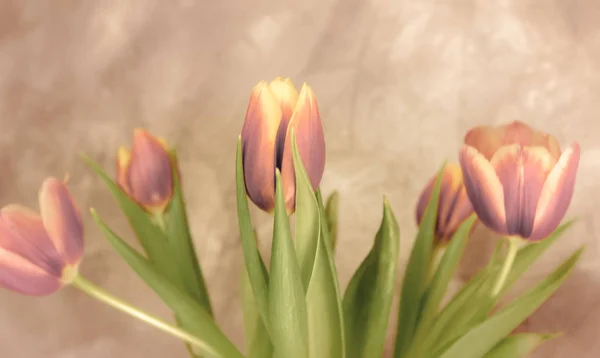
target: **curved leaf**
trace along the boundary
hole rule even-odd
[[[329,234],[331,241],[332,250],[335,250],[338,240],[338,219],[339,197],[339,192],[335,191],[330,194],[326,201],[325,208],[325,213]]]
[[[343,303],[346,340],[346,350],[348,358],[364,358],[379,357],[383,355],[387,329],[394,295],[400,244],[399,227],[388,201],[384,198],[383,213],[383,218],[372,248],[367,256],[353,276],[346,290]]]
[[[181,321],[181,326],[205,342],[223,358],[244,358],[240,352],[218,327],[213,319],[208,313],[205,308],[187,293],[171,282],[171,280],[155,269],[151,263],[132,248],[109,228],[105,224],[93,210],[92,215],[107,239],[113,247],[135,271],[176,315]]]
[[[426,349],[423,343],[426,337],[431,331],[436,316],[449,284],[458,266],[459,261],[466,246],[470,231],[477,218],[474,214],[462,224],[453,236],[438,266],[434,276],[423,299],[423,305],[416,333],[411,345],[408,356],[420,357],[422,351]]]
[[[539,284],[531,290],[523,294],[498,312],[482,323],[472,329],[466,334],[459,339],[447,350],[441,356],[441,358],[476,358],[481,357],[487,353],[529,316],[559,288],[566,279],[581,255],[583,247],[577,251]]]
[[[142,208],[121,189],[104,171],[97,163],[87,156],[83,156],[83,159],[90,168],[104,181],[121,208],[149,259],[159,271],[168,277],[174,282],[181,283],[178,267],[172,263],[172,256],[168,242],[168,237],[161,229],[154,224],[146,211]]]
[[[333,258],[328,252],[322,228],[321,215],[318,202],[298,151],[295,139],[295,135],[292,131],[292,151],[296,182],[296,245],[303,282],[306,292],[306,299],[308,323],[308,336],[309,356],[313,358],[328,357],[345,357],[345,352],[341,306],[341,300],[336,289],[337,281],[337,275],[331,268]]]
[[[272,342],[275,349],[275,353],[278,357],[293,358],[308,358],[308,334],[307,311],[304,291],[291,233],[285,204],[280,171],[276,171],[276,200],[269,284],[268,291],[269,318],[272,330]]]
[[[267,332],[259,312],[252,292],[252,288],[250,282],[245,266],[244,265],[241,279],[242,289],[242,307],[244,326],[244,335],[247,358],[257,358],[272,357],[273,349]],[[266,273],[266,267],[264,269]]]
[[[558,335],[545,334],[526,333],[522,334],[518,334],[509,336],[505,338],[482,358],[524,358],[526,357],[535,350],[543,343],[548,340],[555,338]]]
[[[166,225],[167,233],[169,238],[168,242],[174,256],[178,260],[172,260],[172,264],[179,265],[179,274],[182,282],[183,288],[199,301],[206,309],[208,313],[212,315],[212,310],[209,293],[206,288],[204,276],[201,269],[193,240],[188,223],[185,201],[179,176],[178,170],[173,170],[174,195],[166,213]],[[171,159],[174,168],[178,168],[178,162],[175,150],[171,150]]]
[[[251,220],[246,192],[243,168],[242,144],[240,135],[237,143],[236,166],[236,193],[238,220],[246,270],[258,311],[263,321],[265,328],[272,338],[272,333],[270,329],[268,301],[267,274],[264,269],[264,263],[259,253]]]
[[[400,306],[397,326],[395,347],[394,354],[394,358],[400,358],[404,357],[409,348],[414,336],[417,324],[423,296],[426,290],[426,285],[429,275],[429,270],[434,242],[434,237],[438,208],[441,181],[445,164],[438,173],[431,196],[418,231],[405,272],[400,297]]]

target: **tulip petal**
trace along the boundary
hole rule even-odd
[[[448,223],[453,213],[456,203],[457,195],[460,191],[463,185],[462,178],[462,173],[459,165],[452,163],[446,165],[444,169],[444,175],[442,179],[439,203],[439,212],[437,220],[438,221],[436,226],[441,233],[445,232]]]
[[[269,83],[269,88],[278,100],[279,101],[282,113],[281,121],[278,128],[276,143],[276,152],[278,156],[276,159],[277,167],[280,168],[288,125],[298,100],[298,93],[290,78],[284,78],[278,77]]]
[[[507,234],[512,235],[518,235],[524,238],[529,237],[533,229],[533,225],[537,203],[546,177],[556,162],[545,147],[524,147],[518,143],[501,147],[492,158],[491,163],[494,168],[503,187],[506,218]]]
[[[537,205],[532,234],[531,233],[530,240],[537,241],[545,238],[551,234],[558,226],[565,215],[572,200],[576,178],[580,157],[580,149],[579,144],[575,143],[564,152],[548,176],[543,186]]]
[[[241,132],[244,174],[248,196],[261,210],[270,211],[274,208],[276,157],[276,138],[282,115],[280,106],[277,99],[265,82],[261,81],[255,86],[251,95],[244,124]]]
[[[482,153],[478,152],[475,148],[469,146],[465,146],[461,149],[460,156],[460,162],[463,173],[466,191],[474,210],[483,224],[500,234],[507,234],[506,221],[506,215],[504,207],[504,193],[501,183],[492,166]]]
[[[434,182],[435,184],[435,177],[429,180],[429,181],[423,190],[417,202],[416,209],[416,218],[417,226],[421,224],[425,210],[431,198]],[[441,184],[440,192],[443,187],[443,181]],[[441,191],[440,193],[441,196]]]
[[[527,147],[543,147],[547,149],[556,161],[560,157],[561,151],[560,146],[554,137],[546,133],[540,131],[536,131],[531,127],[520,121],[516,121],[504,126],[504,132],[503,145],[516,144],[520,144]]]
[[[0,247],[0,286],[12,291],[25,295],[38,296],[45,296],[53,293],[62,287],[62,284],[59,277],[50,274],[43,269],[35,265],[22,256]]]
[[[321,181],[325,167],[326,153],[324,134],[317,103],[314,92],[305,82],[300,91],[298,102],[288,128],[281,166],[282,172],[282,178],[286,201],[286,205],[289,209],[295,206],[295,180],[292,156],[291,135],[292,128],[294,129],[297,147],[304,166],[314,191],[318,190]]]
[[[490,160],[494,154],[502,145],[502,136],[504,132],[503,128],[501,127],[496,128],[488,126],[477,126],[468,131],[464,139],[464,144],[478,150],[486,159]]]
[[[60,256],[55,248],[44,227],[41,217],[31,209],[18,205],[9,205],[0,210],[0,248],[13,253],[19,256],[48,273],[60,278],[62,270],[65,265]]]
[[[173,184],[171,160],[167,151],[159,141],[147,131],[142,129],[136,129],[134,135],[134,140],[131,155],[131,162],[128,171],[128,185],[131,191],[131,196],[140,204],[146,208],[151,208],[159,210],[163,210],[173,196]]]
[[[128,149],[124,147],[120,147],[118,151],[117,157],[116,182],[128,195],[132,195],[131,190],[128,183],[128,171],[131,161],[131,153]]]
[[[442,230],[441,230],[444,234],[443,239],[447,240],[451,239],[454,234],[458,229],[462,223],[470,217],[474,213],[473,207],[467,195],[465,188],[463,186],[455,195],[452,201],[452,205],[451,214],[447,218]]]
[[[43,183],[39,195],[41,217],[45,228],[54,246],[61,257],[68,263],[73,265],[78,263],[81,259],[83,254],[83,240],[84,234],[82,217],[76,205],[75,201],[65,184],[61,181],[55,178],[48,178]]]

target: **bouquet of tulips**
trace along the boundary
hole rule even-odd
[[[559,225],[571,201],[580,153],[576,143],[562,152],[554,137],[535,131],[519,121],[498,128],[478,127],[468,132],[457,164],[445,164],[426,186],[415,208],[418,230],[407,265],[399,265],[400,232],[389,200],[383,199],[381,224],[371,247],[344,291],[339,285],[334,256],[338,235],[338,195],[334,192],[325,200],[319,188],[325,166],[325,141],[315,94],[306,83],[298,93],[289,79],[278,78],[269,83],[262,81],[253,89],[241,134],[237,142],[236,187],[240,237],[245,263],[242,274],[245,349],[237,348],[216,324],[201,267],[190,232],[184,197],[185,174],[179,170],[176,150],[144,130],[135,130],[132,149],[119,149],[115,180],[90,158],[83,156],[87,164],[104,182],[130,224],[141,247],[139,251],[104,223],[99,213],[91,209],[91,215],[113,248],[173,312],[172,320],[162,320],[122,300],[85,279],[78,271],[84,252],[83,218],[64,180],[50,178],[44,181],[39,195],[40,213],[18,205],[5,205],[0,214],[0,286],[18,293],[36,296],[50,295],[67,285],[78,289],[94,298],[184,341],[191,357],[254,358],[364,358],[383,357],[387,330],[395,328],[393,358],[522,358],[556,334],[515,333],[515,329],[561,286],[575,265],[583,249],[576,251],[537,285],[508,302],[502,300],[509,289],[570,225]],[[474,225],[483,225],[503,237],[487,265],[451,296],[446,294]],[[272,247],[268,266],[259,251],[249,209],[249,199],[260,209],[273,214]],[[389,322],[396,290],[400,289],[399,314],[395,321]],[[396,287],[398,271],[404,272],[401,287]]]

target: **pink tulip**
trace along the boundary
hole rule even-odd
[[[289,79],[277,78],[269,84],[263,81],[259,82],[253,89],[241,134],[245,183],[248,196],[262,210],[271,212],[275,205],[275,173],[278,168],[281,172],[286,205],[288,213],[295,211],[295,177],[292,157],[291,132],[294,131],[299,154],[314,190],[317,190],[323,175],[325,164],[325,140],[315,95],[311,88],[305,83],[298,94]]]
[[[467,196],[463,180],[462,172],[459,165],[453,163],[445,165],[440,188],[439,202],[435,232],[435,240],[438,245],[444,245],[448,243],[461,224],[473,214],[473,208]],[[435,176],[428,183],[422,192],[417,203],[416,216],[417,223],[420,225],[426,208],[431,198],[432,193],[436,178]]]
[[[572,199],[580,155],[580,147],[576,142],[562,153],[556,140],[550,135],[535,131],[524,123],[514,122],[503,126],[495,128],[484,126],[475,128],[468,132],[465,138],[465,144],[460,153],[460,159],[467,193],[476,213],[483,224],[499,234],[509,236],[517,236],[530,241],[539,241],[551,234],[558,226],[565,215]]]
[[[56,178],[48,178],[43,183],[39,195],[40,215],[26,207],[14,204],[6,206],[0,210],[0,286],[25,295],[42,296],[51,294],[70,282],[75,275],[83,255],[83,225],[80,213],[72,196],[64,183]]]
[[[117,164],[117,183],[132,199],[149,212],[160,214],[167,208],[174,194],[174,186],[172,174],[173,168],[166,143],[152,136],[148,131],[141,129],[135,129],[134,134],[133,147],[130,151],[122,146],[119,150]]]

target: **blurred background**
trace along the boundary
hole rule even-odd
[[[194,1],[190,0],[20,1],[1,0],[0,15],[0,204],[19,202],[37,208],[37,191],[45,176],[71,174],[71,188],[85,214],[87,243],[82,272],[102,287],[158,315],[168,318],[168,311],[109,247],[86,210],[93,206],[118,233],[133,238],[108,190],[78,158],[82,151],[93,157],[113,175],[117,147],[130,144],[133,128],[145,127],[179,149],[192,228],[220,326],[240,347],[243,343],[238,281],[242,266],[234,199],[234,150],[252,88],[258,80],[290,76],[299,88],[306,80],[317,94],[327,141],[327,166],[322,185],[325,195],[336,189],[341,193],[340,240],[336,257],[343,287],[368,251],[381,218],[382,194],[388,195],[401,227],[403,263],[408,255],[415,229],[414,206],[419,191],[445,159],[454,161],[466,130],[478,124],[501,124],[518,119],[556,136],[563,148],[576,139],[583,148],[577,188],[568,217],[580,220],[521,282],[522,288],[537,280],[580,245],[588,245],[583,259],[565,286],[526,323],[526,328],[546,332],[565,331],[564,336],[539,349],[536,357],[595,357],[600,346],[600,208],[600,21],[600,2],[592,0],[412,0]],[[69,357],[186,357],[182,343],[106,307],[70,288],[46,298],[28,298],[0,290],[0,356],[8,358]],[[474,239],[455,283],[457,287],[479,264],[491,241]],[[269,217],[255,213],[263,251],[268,252]]]

